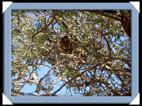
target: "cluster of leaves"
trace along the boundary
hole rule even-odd
[[[124,10],[61,10],[13,10],[11,15],[12,41],[12,95],[23,95],[27,94],[21,91],[25,84],[33,84],[37,86],[34,92],[27,95],[39,95],[52,96],[59,95],[60,92],[64,87],[66,91],[61,95],[75,95],[77,94],[85,96],[102,95],[112,96],[127,95],[131,95],[131,46],[130,33],[127,33],[123,25],[124,19],[124,13],[126,14],[126,18],[130,19],[130,11]],[[60,48],[60,39],[63,35],[68,36],[69,40],[74,44],[72,52],[66,53],[62,52]],[[48,67],[48,69],[44,76],[39,78],[38,69],[42,66]],[[60,84],[59,88],[55,87]]]

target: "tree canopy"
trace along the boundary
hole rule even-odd
[[[11,74],[12,79],[11,81],[12,85],[11,90],[13,96],[25,95],[38,96],[54,96],[67,95],[71,96],[75,95],[90,96],[131,96],[131,11],[127,10],[12,10],[11,15],[11,50],[12,54],[11,59],[11,67],[12,65]],[[27,93],[21,90],[27,85],[30,86],[35,86],[32,92]],[[43,69],[47,71],[43,72]],[[44,74],[40,75],[40,73],[44,73]],[[28,86],[27,89],[28,92]]]

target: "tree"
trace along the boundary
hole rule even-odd
[[[111,96],[125,96],[123,95],[131,96],[131,30],[131,26],[130,22],[131,18],[131,12],[128,10],[12,10],[11,19],[11,26],[12,30],[11,34],[12,38],[12,68],[11,72],[12,78],[12,86],[11,88],[13,96],[23,95],[42,96],[51,96],[70,95],[77,95],[75,94],[86,96],[104,95]],[[28,93],[22,92],[23,87],[27,84],[30,86],[36,86],[32,93]],[[46,67],[47,71],[40,77],[39,74],[42,70],[42,66]],[[66,92],[60,92],[64,88]]]

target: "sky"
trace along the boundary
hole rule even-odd
[[[33,93],[36,89],[36,85],[32,84],[33,85],[26,84],[21,90],[21,92],[29,93]],[[39,79],[43,77],[50,69],[49,67],[44,66],[40,66],[37,70],[38,75]],[[62,84],[60,83],[59,83],[55,85],[53,91],[53,92],[57,90],[57,89],[61,87],[62,86],[58,84]],[[60,92],[59,91],[59,95],[60,95],[64,94],[66,89],[64,88],[66,87],[62,88]],[[45,65],[51,65],[47,63],[46,63]],[[54,78],[53,77],[53,79],[54,79]],[[57,92],[57,94],[58,94],[58,93]]]

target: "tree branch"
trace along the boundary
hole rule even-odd
[[[76,78],[83,75],[84,73],[95,68],[95,70],[97,66],[101,64],[99,63],[97,64],[96,64],[91,67],[90,67],[84,71],[80,73],[80,74],[73,77],[73,78],[66,82],[59,88],[50,96],[55,96],[57,92],[58,92],[67,84]]]
[[[117,17],[116,17],[113,15],[106,14],[102,11],[98,10],[84,10],[86,11],[93,12],[99,15],[104,16],[117,21],[121,21],[121,19]]]

